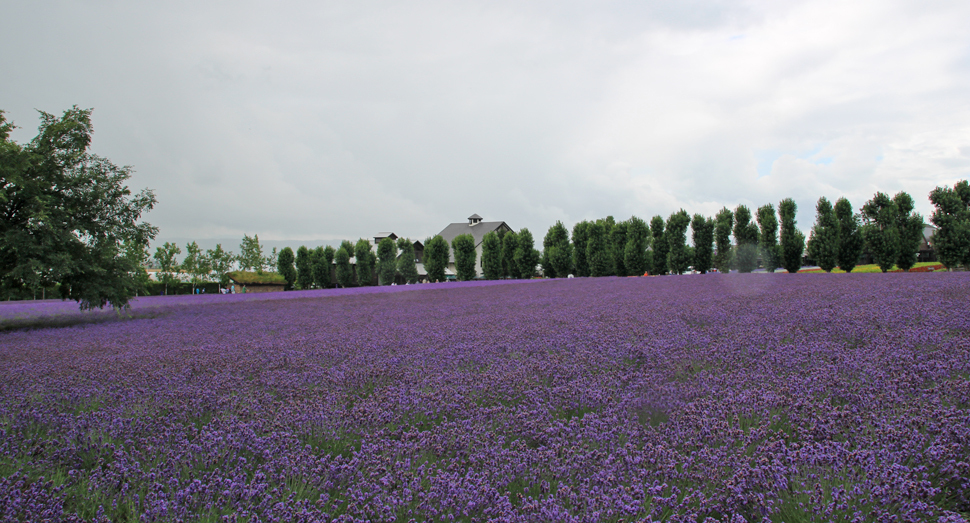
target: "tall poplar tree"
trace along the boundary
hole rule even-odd
[[[296,256],[296,263],[297,281],[302,289],[310,289],[313,285],[313,264],[311,258],[309,249],[305,246],[301,246],[297,249]]]
[[[894,201],[885,193],[877,192],[872,199],[866,202],[862,208],[863,229],[862,229],[864,242],[873,260],[883,272],[888,272],[896,262],[899,255],[899,232],[897,228],[897,210]]]
[[[359,286],[372,286],[375,267],[376,257],[372,251],[372,246],[369,240],[361,238],[355,245],[354,249],[357,275],[357,282]]]
[[[469,281],[475,278],[476,274],[476,254],[474,238],[471,234],[462,234],[455,237],[452,241],[452,247],[454,255],[457,277],[459,281]]]
[[[612,274],[619,276],[625,276],[630,275],[625,265],[625,249],[627,241],[628,222],[619,222],[614,224],[610,231],[608,240],[612,263]]]
[[[447,241],[438,234],[426,242],[424,254],[424,263],[428,276],[430,282],[441,282],[446,280],[445,271],[449,261],[449,247]]]
[[[297,279],[297,272],[294,267],[294,261],[295,259],[293,251],[290,247],[284,247],[279,253],[277,257],[277,268],[278,272],[284,279],[286,283],[284,290],[290,290],[293,288],[293,284]]]
[[[587,261],[590,272],[589,276],[596,277],[607,276],[610,272],[610,256],[604,224],[599,222],[591,222],[587,229]]]
[[[397,245],[400,252],[397,262],[397,270],[401,275],[405,282],[412,285],[418,281],[419,275],[416,266],[416,258],[414,248],[414,243],[408,238],[398,238]]]
[[[952,189],[948,186],[936,187],[930,194],[930,201],[936,207],[930,219],[937,228],[932,238],[933,247],[941,262],[949,271],[961,265],[970,268],[970,184],[966,179],[955,184]]]
[[[665,225],[663,218],[658,215],[651,219],[650,227],[652,235],[653,261],[653,266],[650,271],[651,275],[664,275],[668,273],[667,259],[668,247],[664,229]]]
[[[796,220],[797,206],[793,199],[788,198],[781,201],[778,208],[780,220],[780,232],[781,264],[787,272],[793,274],[797,273],[801,266],[805,243],[804,235],[797,229]]]
[[[734,216],[732,211],[725,207],[717,213],[715,220],[715,241],[716,253],[714,259],[714,265],[719,273],[729,273],[733,259],[733,255],[731,245],[731,234],[733,227]]]
[[[627,274],[640,276],[649,271],[647,252],[647,248],[650,244],[650,230],[647,224],[640,218],[636,216],[632,216],[627,222],[627,242],[624,248],[624,264],[626,268]]]
[[[397,245],[393,239],[389,238],[383,238],[378,244],[378,284],[384,286],[390,285],[394,282],[397,271]]]
[[[508,278],[517,279],[521,278],[519,268],[515,261],[515,253],[518,247],[518,235],[513,231],[508,231],[502,239],[502,259],[503,275]]]
[[[569,230],[563,225],[561,221],[557,221],[555,225],[551,226],[543,240],[543,250],[541,262],[544,275],[551,278],[565,277],[572,272],[572,246],[569,240]]]
[[[347,288],[353,286],[356,282],[354,276],[353,271],[349,262],[351,255],[344,244],[335,252],[335,276],[339,287]]]
[[[759,233],[757,225],[751,222],[751,212],[745,205],[739,205],[734,212],[734,234],[736,245],[736,262],[739,273],[750,273],[756,268],[757,264]]]
[[[330,288],[331,284],[331,269],[335,252],[332,246],[323,247],[319,246],[314,250],[313,269],[313,276],[315,285],[322,289]],[[328,255],[328,248],[329,250],[329,258]]]
[[[496,280],[500,278],[502,274],[502,247],[501,240],[495,231],[491,231],[484,236],[482,244],[482,269],[484,278],[488,280]]]
[[[518,245],[514,257],[515,262],[518,267],[521,277],[528,279],[534,276],[540,260],[540,253],[535,249],[533,236],[527,228],[522,228],[517,234],[517,241]]]
[[[898,192],[893,199],[896,209],[896,227],[899,236],[898,253],[895,264],[906,273],[917,261],[920,244],[923,239],[924,222],[922,216],[914,211],[915,206],[912,198],[907,192]]]
[[[838,266],[842,270],[849,274],[856,266],[863,250],[863,242],[860,219],[859,215],[855,213],[851,204],[846,198],[842,197],[836,203],[834,209],[835,215],[839,225],[839,243]]]
[[[585,277],[590,276],[589,264],[588,260],[587,251],[588,233],[590,222],[584,220],[574,225],[572,236],[573,256],[573,264],[575,268],[575,275],[579,277]]]
[[[690,224],[690,217],[685,210],[681,210],[671,214],[667,222],[664,235],[667,244],[668,254],[668,265],[670,272],[680,275],[687,271],[691,261],[691,256],[686,244],[686,231]]]
[[[837,266],[840,246],[839,223],[830,202],[823,196],[818,201],[816,207],[816,221],[812,228],[807,246],[809,255],[822,270],[829,272]]]
[[[714,231],[715,227],[714,221],[699,214],[695,214],[691,222],[692,236],[692,242],[694,246],[694,251],[693,261],[694,269],[702,274],[708,273],[712,265],[713,259]]]
[[[781,254],[777,239],[778,223],[773,205],[770,203],[758,208],[757,215],[757,219],[760,229],[759,242],[764,266],[768,273],[773,273],[780,265],[780,260]]]

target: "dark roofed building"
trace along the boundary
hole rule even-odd
[[[451,272],[456,273],[454,254],[451,248],[451,244],[455,237],[464,234],[471,234],[474,240],[476,252],[476,276],[482,276],[482,243],[485,235],[490,232],[496,232],[501,236],[513,230],[503,221],[485,222],[481,216],[474,214],[469,216],[466,223],[452,223],[438,234],[449,244],[449,261],[448,268]]]

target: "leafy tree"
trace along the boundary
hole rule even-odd
[[[198,245],[194,240],[186,246],[186,256],[183,260],[181,266],[181,270],[191,276],[192,291],[194,295],[196,286],[202,282],[208,279],[208,276],[211,271],[211,262],[207,258],[204,251]]]
[[[863,228],[862,232],[864,241],[875,263],[880,266],[881,272],[888,272],[896,261],[899,255],[899,232],[897,228],[897,210],[894,201],[886,194],[878,191],[872,199],[866,202],[862,209]]]
[[[449,247],[447,242],[439,234],[426,242],[424,255],[425,259],[424,263],[428,275],[429,281],[434,282],[445,281],[445,270],[449,262]]]
[[[714,221],[699,214],[695,214],[691,222],[693,250],[693,261],[694,269],[702,274],[706,274],[712,266],[714,237]]]
[[[896,227],[899,236],[898,253],[895,264],[902,270],[907,272],[916,263],[920,244],[923,238],[924,222],[922,216],[914,212],[914,203],[912,198],[907,192],[898,192],[893,199],[896,209]]]
[[[587,251],[588,231],[591,223],[585,220],[574,225],[572,235],[573,257],[573,264],[575,268],[575,276],[584,277],[590,276],[590,272]]]
[[[240,245],[240,253],[238,259],[239,267],[241,271],[257,271],[262,269],[264,260],[263,257],[262,248],[259,243],[258,234],[251,237],[245,234]]]
[[[496,280],[500,278],[502,274],[502,245],[501,240],[495,231],[491,231],[484,236],[482,246],[483,250],[482,257],[482,266],[484,278],[490,280]]]
[[[131,166],[117,167],[109,160],[88,152],[93,130],[90,119],[91,110],[74,107],[59,117],[41,111],[38,136],[23,147],[8,138],[15,127],[0,110],[0,291],[7,292],[50,287],[58,283],[62,298],[75,300],[81,309],[101,308],[108,304],[116,308],[125,308],[137,291],[139,269],[135,253],[157,235],[158,228],[139,221],[142,214],[152,209],[156,202],[154,194],[146,188],[134,196],[125,184],[132,174]]]
[[[807,246],[808,253],[812,257],[822,270],[829,272],[837,266],[840,245],[839,230],[839,223],[831,204],[825,197],[821,197],[817,203],[816,209],[817,213],[815,225],[813,226]]]
[[[293,283],[297,281],[297,272],[294,266],[295,257],[293,251],[290,247],[284,247],[279,253],[277,257],[277,271],[286,281],[285,290],[291,290],[293,287]]]
[[[530,231],[526,228],[522,228],[517,234],[517,248],[514,256],[514,260],[519,270],[519,274],[524,278],[530,278],[534,276],[536,272],[536,268],[539,264],[540,258],[540,254],[534,247],[534,240]]]
[[[516,279],[522,278],[519,269],[515,261],[515,254],[518,248],[518,235],[513,231],[506,233],[502,240],[502,257],[503,275],[509,278]]]
[[[733,255],[731,247],[731,233],[733,228],[734,218],[733,212],[724,206],[717,214],[715,218],[715,244],[716,252],[713,263],[719,273],[729,273],[733,260]]]
[[[351,255],[343,244],[335,253],[335,275],[337,283],[340,287],[347,288],[352,286],[356,283],[354,277],[353,271],[349,262]]]
[[[356,248],[355,243],[349,240],[342,240],[339,248],[344,248],[350,255],[350,257],[354,257]]]
[[[455,266],[458,280],[463,281],[468,281],[474,279],[476,275],[476,254],[474,237],[470,234],[462,234],[455,237],[452,241],[452,245],[455,261]]]
[[[667,243],[668,249],[668,265],[670,272],[680,275],[687,271],[691,262],[690,253],[686,244],[686,231],[690,224],[690,217],[685,210],[681,210],[671,214],[667,222],[664,237]]]
[[[330,269],[332,264],[334,251],[333,248],[328,246],[331,250],[329,262],[327,258],[326,248],[319,246],[312,251],[312,272],[314,284],[321,289],[327,289],[330,285]]]
[[[223,287],[229,286],[229,278],[228,274],[232,271],[232,267],[235,261],[235,257],[231,251],[225,251],[220,243],[216,245],[216,249],[207,249],[206,256],[210,262],[212,271],[218,278],[219,284]]]
[[[598,221],[590,223],[587,229],[587,261],[590,272],[590,276],[595,277],[608,276],[611,271],[610,256],[604,224]]]
[[[629,273],[625,265],[625,249],[627,241],[628,226],[628,222],[618,222],[613,225],[608,234],[608,241],[612,268],[611,273],[618,276],[627,276]]]
[[[759,238],[758,226],[751,222],[751,212],[745,205],[739,205],[734,212],[735,221],[734,232],[736,244],[736,259],[739,273],[750,273],[757,265],[757,258]]]
[[[416,259],[413,242],[408,238],[398,238],[397,243],[400,253],[397,262],[397,269],[406,283],[413,284],[417,282],[419,277],[416,266]]]
[[[572,272],[572,245],[569,240],[569,230],[563,225],[561,221],[557,221],[556,224],[550,227],[543,241],[543,251],[541,263],[543,268],[544,275],[551,278],[565,277]]]
[[[177,257],[181,253],[181,249],[174,243],[165,242],[161,247],[156,247],[156,251],[153,257],[158,267],[164,283],[166,296],[169,283],[173,284],[177,281],[174,275],[179,268]]]
[[[780,220],[780,232],[781,264],[787,272],[793,274],[797,273],[801,266],[805,243],[804,235],[796,228],[796,220],[797,206],[793,199],[788,198],[781,201],[778,208]]]
[[[137,242],[123,242],[122,247],[122,251],[132,267],[134,267],[132,275],[135,283],[135,294],[136,296],[147,291],[147,286],[150,280],[146,267],[149,263],[150,255],[148,251],[148,244]]]
[[[310,250],[304,246],[300,246],[297,250],[295,263],[296,267],[297,279],[301,289],[309,289],[313,287],[313,262]]]
[[[834,209],[835,215],[839,225],[839,244],[838,267],[847,273],[852,271],[858,262],[863,250],[863,242],[859,215],[854,213],[852,205],[846,198],[842,197],[836,203]]]
[[[371,244],[369,240],[361,238],[356,244],[354,252],[356,261],[357,280],[358,286],[367,286],[372,285],[375,268],[376,257],[373,253]]]
[[[263,258],[262,266],[257,269],[257,272],[271,271],[278,266],[278,260],[279,252],[275,246],[267,256]]]
[[[653,266],[650,272],[654,275],[665,275],[668,271],[668,244],[664,229],[665,224],[663,218],[658,215],[651,219],[650,227],[653,239],[652,241],[653,249]]]
[[[397,245],[393,239],[389,238],[382,238],[377,247],[378,271],[378,281],[379,285],[386,286],[391,285],[395,280],[397,269]]]
[[[757,209],[757,221],[760,228],[760,249],[762,254],[763,264],[768,273],[773,273],[780,265],[781,252],[777,241],[778,223],[773,204],[767,204]]]
[[[970,268],[970,184],[964,180],[955,184],[952,189],[946,186],[935,188],[930,194],[930,201],[936,208],[931,217],[931,222],[938,228],[932,237],[933,246],[942,264],[950,270],[961,265]]]
[[[624,248],[624,265],[628,275],[642,275],[649,271],[647,255],[647,248],[650,243],[650,230],[646,223],[640,218],[636,216],[632,216],[627,222],[626,239],[626,244]]]

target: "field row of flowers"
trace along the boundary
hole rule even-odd
[[[967,273],[793,276],[764,274],[578,279],[492,285],[454,284],[401,291],[289,293],[255,299],[140,302],[134,307],[153,308],[152,317],[54,328],[0,332],[0,521],[388,521],[967,521],[970,505],[970,284]]]

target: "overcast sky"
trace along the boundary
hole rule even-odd
[[[421,239],[473,214],[532,230],[538,241],[557,219],[569,226],[585,218],[669,215],[680,208],[713,216],[722,206],[758,206],[792,196],[799,205],[799,228],[810,229],[817,198],[847,196],[857,209],[876,192],[910,192],[927,218],[929,190],[970,176],[970,1],[891,1],[721,2],[717,1],[543,2],[224,2],[36,1],[0,5],[4,49],[0,56],[0,106],[19,127],[13,138],[24,143],[36,135],[37,109],[59,114],[72,105],[94,109],[94,152],[135,169],[131,188],[153,188],[160,203],[145,218],[161,228],[159,239],[239,238],[257,233],[263,240],[309,241],[368,237],[381,230]]]

